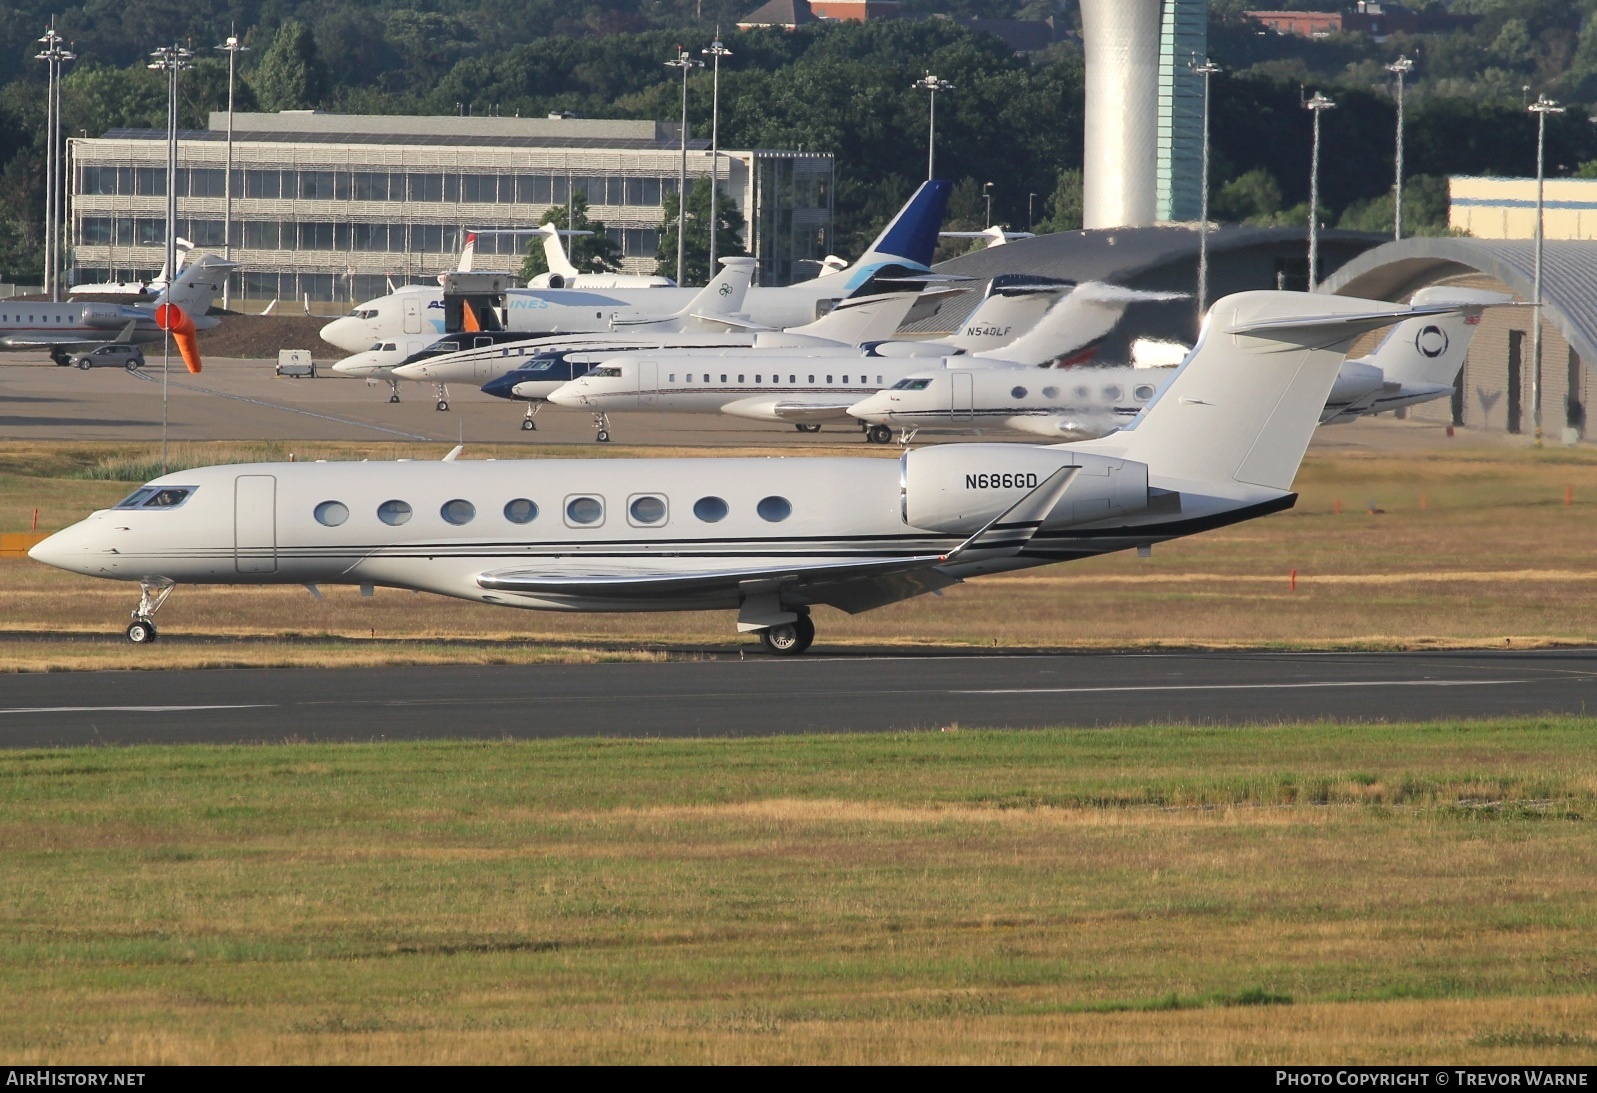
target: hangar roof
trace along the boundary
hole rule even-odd
[[[1381,245],[1354,258],[1325,280],[1322,290],[1339,294],[1396,301],[1425,286],[1462,275],[1485,274],[1526,300],[1534,298],[1535,244],[1530,240],[1484,240],[1465,237],[1410,238]],[[1554,240],[1544,242],[1542,287],[1546,317],[1585,361],[1597,362],[1597,242]]]

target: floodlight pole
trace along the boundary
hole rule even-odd
[[[224,44],[214,48],[228,53],[228,114],[226,148],[226,173],[224,186],[225,202],[224,237],[224,259],[231,260],[233,193],[233,147],[236,59],[238,53],[248,50],[240,42],[238,36],[234,33],[229,35]],[[229,271],[223,286],[223,309],[230,307],[231,270]],[[175,271],[169,270],[169,281]]]
[[[150,55],[154,60],[147,65],[148,69],[166,72],[168,80],[167,161],[166,198],[166,255],[167,285],[164,291],[169,304],[171,299],[170,289],[175,282],[176,234],[177,112],[179,73],[192,63],[192,52],[175,44],[154,50]],[[168,466],[170,330],[165,330],[163,340],[162,390],[162,474],[167,473]]]
[[[1532,389],[1533,445],[1539,449],[1542,445],[1542,403],[1541,394],[1542,372],[1542,282],[1544,240],[1544,173],[1545,123],[1548,114],[1564,113],[1564,108],[1540,94],[1538,100],[1526,108],[1538,116],[1537,159],[1537,189],[1533,284]]]
[[[713,279],[717,272],[719,159],[718,142],[719,86],[719,65],[722,56],[732,56],[732,51],[726,48],[720,39],[719,26],[715,38],[710,47],[700,52],[713,57],[712,134],[712,167],[709,239],[709,277]]]
[[[1207,58],[1200,63],[1195,54],[1190,62],[1191,69],[1203,79],[1199,239],[1197,291],[1197,314],[1200,333],[1207,306],[1209,210],[1210,116],[1210,80],[1212,75],[1222,71],[1221,67]]]
[[[1313,119],[1313,135],[1311,159],[1311,187],[1309,207],[1308,264],[1308,291],[1315,291],[1317,286],[1318,232],[1318,190],[1320,147],[1320,116],[1323,111],[1334,108],[1337,104],[1317,90],[1311,98],[1303,102],[1303,106],[1311,111]]]
[[[992,225],[991,207],[992,203],[991,192],[994,184],[990,181],[984,183],[983,190],[986,206],[984,229]]]
[[[935,177],[935,104],[936,94],[940,91],[950,90],[955,86],[950,82],[939,78],[927,71],[922,79],[917,81],[912,85],[914,88],[926,90],[930,93],[929,106],[928,169],[927,179],[930,180]]]
[[[680,68],[682,72],[680,154],[676,270],[676,283],[681,286],[684,278],[684,261],[687,161],[688,126],[687,121],[687,101],[688,75],[693,67],[703,67],[703,63],[695,59],[685,50],[679,49],[676,59],[664,62],[665,66]]]
[[[62,160],[59,137],[61,122],[61,71],[64,63],[76,59],[76,55],[61,46],[64,39],[56,32],[53,21],[38,42],[45,47],[35,58],[47,62],[46,131],[47,135],[44,256],[44,288],[52,301],[60,301],[62,216],[64,208]]]
[[[1397,79],[1396,104],[1397,108],[1396,119],[1394,212],[1394,241],[1402,239],[1403,178],[1404,174],[1404,99],[1405,77],[1414,67],[1414,62],[1405,56],[1401,56],[1394,62],[1385,66],[1386,70],[1395,74]]]

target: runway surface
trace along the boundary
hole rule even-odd
[[[29,747],[106,743],[420,739],[585,736],[709,736],[990,727],[1099,726],[1161,722],[1224,724],[1312,720],[1393,721],[1585,712],[1597,706],[1597,649],[1516,653],[1458,652],[1371,654],[1175,653],[1171,654],[812,656],[794,660],[757,656],[685,662],[531,666],[104,672],[0,676],[0,746]]]

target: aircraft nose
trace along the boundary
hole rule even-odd
[[[409,380],[425,380],[430,378],[427,366],[423,363],[416,363],[397,367],[392,370],[392,374],[397,377]]]
[[[333,321],[322,328],[320,332],[321,338],[330,344],[353,353],[370,344],[372,340],[362,321],[345,316]]]
[[[547,401],[557,405],[569,407],[579,407],[586,404],[586,397],[578,390],[569,390],[567,386],[563,386],[550,393],[547,397]]]
[[[368,354],[357,354],[339,361],[332,365],[332,370],[345,375],[359,376],[367,374],[371,369],[372,362]]]
[[[881,405],[882,399],[880,395],[872,395],[848,408],[847,413],[861,420],[880,423],[879,419],[882,409]]]
[[[37,562],[68,571],[87,574],[95,571],[92,565],[88,540],[82,531],[82,524],[77,524],[57,532],[31,547],[27,555]]]

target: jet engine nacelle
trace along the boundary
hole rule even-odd
[[[925,448],[904,454],[901,473],[902,517],[907,525],[939,533],[970,535],[1001,515],[1062,467],[1078,467],[1070,484],[1043,522],[1043,528],[1058,529],[1141,511],[1148,506],[1148,469],[1145,464],[1062,448],[1044,448],[1006,444],[960,444]]]
[[[1328,405],[1337,406],[1355,403],[1373,394],[1380,392],[1385,381],[1384,371],[1378,367],[1344,360],[1327,401]]]
[[[82,322],[84,326],[97,329],[119,329],[127,325],[130,317],[115,304],[84,304],[82,312]]]

